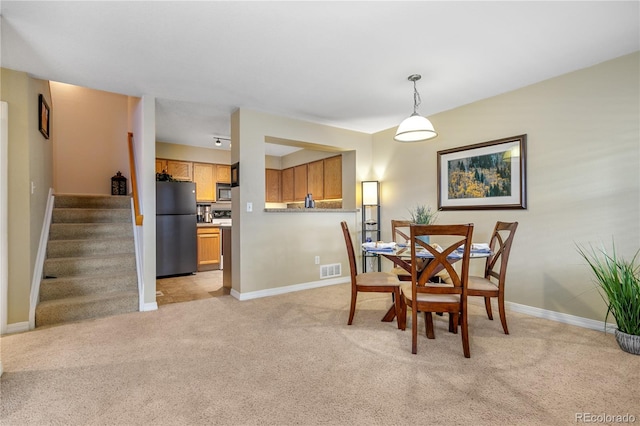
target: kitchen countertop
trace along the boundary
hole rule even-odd
[[[216,227],[230,227],[231,223],[226,222],[214,221],[213,222],[207,223],[205,222],[197,223],[197,227],[199,228]]]
[[[331,212],[345,213],[358,212],[358,209],[326,208],[266,208],[263,212],[272,213],[333,213]]]

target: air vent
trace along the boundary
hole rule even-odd
[[[320,265],[320,278],[322,279],[336,277],[341,276],[341,264],[340,263],[336,264]]]

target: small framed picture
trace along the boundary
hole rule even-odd
[[[233,164],[232,163],[230,171],[231,173],[230,179],[231,181],[231,187],[235,187],[239,186],[239,163],[237,162]]]
[[[40,94],[39,97],[38,120],[39,124],[39,130],[46,139],[49,139],[50,135],[50,108],[42,94]]]

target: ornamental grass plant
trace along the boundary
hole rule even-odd
[[[433,224],[437,218],[437,211],[430,210],[432,208],[427,206],[418,204],[414,209],[409,210],[410,215],[410,219],[412,223],[427,225],[429,224]]]
[[[604,248],[596,249],[590,246],[589,250],[578,247],[579,253],[588,263],[595,277],[595,282],[601,296],[608,307],[605,319],[605,327],[610,314],[614,317],[619,331],[632,335],[640,335],[640,266],[637,262],[640,250],[636,252],[630,262],[617,255],[614,244],[612,250],[609,254]]]

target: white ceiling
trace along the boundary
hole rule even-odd
[[[416,72],[424,77],[417,84],[423,100],[418,112],[427,116],[640,50],[639,1],[565,2],[416,1],[410,2],[215,1],[211,2],[36,2],[3,0],[0,4],[2,17],[1,66],[27,72],[35,77],[133,96],[149,95],[157,98],[157,140],[214,148],[214,136],[230,137],[230,114],[239,107],[370,133],[391,128],[413,112],[413,87],[406,77]]]

